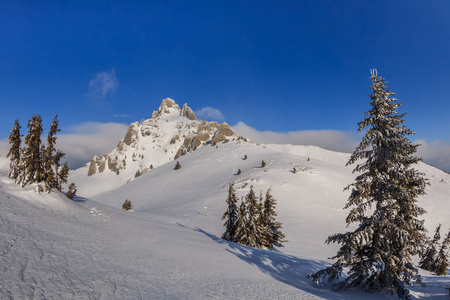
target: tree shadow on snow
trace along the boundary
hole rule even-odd
[[[200,232],[219,244],[224,244],[228,245],[230,249],[225,250],[244,261],[249,264],[257,267],[264,273],[279,281],[311,294],[328,299],[346,299],[348,295],[338,294],[330,289],[330,284],[319,285],[314,283],[306,276],[325,267],[325,264],[322,262],[300,258],[280,252],[254,248],[227,241],[222,239],[199,228],[195,228],[194,231]],[[188,228],[180,224],[180,226]]]

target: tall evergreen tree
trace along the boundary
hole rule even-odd
[[[263,235],[259,220],[261,208],[258,202],[258,198],[255,194],[251,186],[249,193],[245,196],[245,205],[247,209],[247,225],[246,223],[247,232],[246,245],[257,248],[261,248]]]
[[[57,187],[58,183],[57,182],[57,166],[56,161],[61,159],[56,155],[58,154],[55,147],[56,139],[56,135],[60,130],[58,127],[57,115],[55,115],[49,130],[47,138],[47,143],[45,148],[43,148],[42,155],[43,156],[42,161],[43,161],[44,177],[49,189],[50,190]]]
[[[365,113],[366,118],[359,124],[358,133],[367,128],[366,134],[351,156],[347,166],[361,159],[365,161],[355,167],[354,172],[360,173],[352,184],[346,188],[353,190],[344,209],[351,209],[346,219],[347,226],[355,222],[358,226],[354,231],[332,235],[327,239],[326,243],[340,243],[342,246],[333,258],[338,260],[332,265],[309,276],[314,280],[327,277],[330,282],[338,280],[344,268],[348,268],[348,276],[337,284],[337,288],[359,287],[365,291],[376,292],[386,289],[396,294],[402,299],[410,299],[408,287],[415,281],[421,284],[421,278],[411,259],[423,246],[426,239],[423,221],[417,218],[426,212],[417,205],[417,197],[424,194],[427,181],[423,174],[411,167],[422,159],[412,155],[416,152],[418,145],[413,145],[407,137],[415,133],[405,127],[403,118],[405,114],[398,114],[396,110],[400,105],[393,96],[393,92],[387,88],[385,80],[377,75],[376,69],[371,71],[372,88],[371,103],[372,109]]]
[[[8,139],[11,146],[8,153],[7,152],[7,157],[10,157],[10,166],[8,176],[13,179],[16,179],[19,175],[19,166],[21,158],[21,135],[20,131],[21,127],[17,118],[11,131]]]
[[[235,223],[236,231],[235,235],[234,237],[236,242],[244,245],[248,245],[249,243],[249,235],[247,226],[248,222],[247,212],[247,208],[244,201],[242,199],[239,208],[237,218]]]
[[[60,169],[61,165],[60,164],[61,159],[66,155],[58,149],[53,157],[53,161],[55,166],[55,188],[59,191],[63,190],[62,189],[62,183],[60,177]],[[67,171],[67,173],[68,173],[67,169],[65,172]]]
[[[235,190],[233,184],[230,184],[228,190],[228,196],[226,200],[227,205],[227,209],[221,219],[222,220],[226,219],[224,225],[226,229],[222,236],[222,239],[233,242],[235,242],[236,228],[236,223],[238,216],[238,210],[237,206],[238,198]]]
[[[28,122],[28,133],[24,140],[25,146],[19,168],[20,175],[16,180],[23,186],[31,182],[41,182],[44,177],[44,173],[42,164],[41,159],[41,135],[43,131],[42,124],[42,120],[40,115],[35,115],[33,114],[31,119]]]
[[[435,231],[435,233],[433,239],[427,242],[428,245],[426,250],[423,254],[421,259],[419,263],[419,267],[426,270],[433,272],[435,271],[435,266],[434,264],[436,259],[437,249],[440,238],[440,234],[441,224],[439,224]]]
[[[269,188],[266,193],[261,216],[261,223],[264,230],[264,246],[271,248],[276,247],[283,247],[282,243],[287,241],[284,234],[281,230],[282,226],[281,223],[276,221],[275,218],[277,214],[275,210],[276,203],[276,199],[272,196]]]

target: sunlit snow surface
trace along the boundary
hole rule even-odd
[[[182,169],[175,171],[173,161],[159,166],[128,183],[120,181],[110,184],[113,173],[92,175],[89,181],[81,168],[69,178],[79,186],[80,196],[76,203],[57,193],[37,194],[32,186],[21,188],[6,177],[8,163],[1,157],[0,194],[0,299],[268,299],[397,299],[385,292],[378,294],[366,294],[356,289],[340,292],[332,291],[327,284],[316,285],[305,276],[332,262],[326,259],[336,253],[337,245],[323,244],[328,235],[347,230],[344,221],[348,212],[342,209],[349,194],[342,189],[354,180],[351,167],[345,167],[349,154],[327,151],[316,147],[281,145],[257,145],[235,141],[215,146],[206,146],[179,159]],[[223,228],[220,218],[225,210],[228,183],[234,183],[239,196],[244,195],[252,185],[257,194],[270,188],[277,201],[278,220],[283,223],[284,231],[289,242],[278,251],[255,249],[220,240]],[[431,184],[419,203],[429,213],[424,216],[427,228],[432,232],[439,222],[446,231],[450,226],[449,216],[450,175],[421,163],[418,168],[427,174]],[[426,287],[415,286],[412,291],[413,298],[448,299],[445,288],[450,286],[450,277],[436,277],[422,271]],[[125,212],[120,209],[124,199],[132,200],[133,212]],[[89,193],[90,185],[103,193]],[[260,167],[262,159],[268,164],[264,169]],[[82,197],[85,190],[90,199]],[[246,153],[249,160],[242,160]],[[294,166],[299,172],[292,173]],[[235,176],[238,169],[243,172]]]

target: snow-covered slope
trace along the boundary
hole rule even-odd
[[[8,179],[4,169],[0,176],[0,236],[0,298],[129,299],[397,299],[384,292],[379,294],[366,294],[358,290],[335,292],[328,287],[315,285],[305,276],[324,266],[327,257],[335,254],[336,246],[323,244],[328,235],[345,230],[343,206],[348,195],[341,189],[353,180],[351,169],[343,167],[349,154],[327,151],[316,147],[268,145],[260,146],[240,141],[235,141],[203,148],[180,157],[181,169],[175,171],[173,161],[155,168],[125,185],[81,202],[73,202],[56,193],[38,195],[31,187],[21,188]],[[223,229],[220,218],[225,209],[226,187],[227,183],[235,183],[240,195],[244,195],[252,184],[256,191],[272,188],[272,193],[278,201],[277,212],[289,242],[279,251],[255,249],[220,240]],[[450,175],[422,163],[419,167],[430,179],[431,185],[420,203],[429,212],[426,216],[427,227],[431,229],[440,221],[446,229],[450,224],[445,215],[450,207],[447,196],[449,191]],[[413,288],[413,298],[446,299],[444,288],[450,285],[449,277],[436,277],[424,272],[426,287]],[[134,212],[125,212],[119,209],[126,198],[132,200]],[[264,169],[260,167],[262,159],[268,164]],[[291,172],[294,167],[299,171],[295,174]],[[234,175],[239,168],[242,175]]]
[[[110,153],[93,159],[89,165],[70,173],[70,180],[78,186],[78,202],[70,201],[61,193],[37,194],[32,186],[21,188],[7,177],[8,160],[0,157],[0,299],[285,299],[397,299],[385,293],[367,294],[357,290],[334,292],[329,287],[313,284],[306,276],[325,266],[339,246],[323,244],[329,235],[346,231],[345,221],[348,211],[342,210],[350,193],[343,188],[354,181],[351,167],[344,167],[350,155],[310,146],[276,145],[256,145],[228,130],[227,125],[197,121],[187,105],[180,109],[172,99],[165,99],[149,120],[131,124],[128,133]],[[270,189],[277,202],[277,217],[289,242],[279,251],[255,249],[222,240],[223,223],[220,219],[226,209],[227,185],[234,183],[239,196],[245,195],[252,186],[257,195]],[[419,204],[428,212],[424,217],[426,226],[431,234],[440,222],[444,231],[450,228],[449,210],[450,174],[422,163],[416,167],[431,181],[426,194],[419,199]],[[426,287],[414,286],[413,298],[447,299],[445,288],[450,286],[450,277],[437,277],[422,271]],[[132,200],[133,212],[124,212],[120,208],[126,199]],[[175,156],[182,167],[175,171]],[[266,166],[260,167],[264,159]]]

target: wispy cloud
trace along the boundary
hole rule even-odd
[[[224,117],[220,110],[209,106],[206,106],[197,111],[194,112],[196,116],[198,119],[202,119],[210,121],[214,120],[215,121],[223,121],[224,119]]]
[[[131,116],[130,115],[122,114],[114,114],[113,117],[118,118],[130,118]]]
[[[80,167],[91,160],[94,155],[100,155],[108,153],[116,147],[119,140],[124,137],[129,126],[121,123],[111,123],[85,122],[72,127],[68,129],[66,134],[58,134],[57,137],[56,147],[66,154],[63,160],[67,160],[70,168],[73,169]],[[9,149],[9,144],[7,139],[0,140],[0,156],[6,156]]]
[[[110,72],[100,72],[95,75],[89,82],[87,96],[96,99],[103,99],[115,93],[119,87],[119,83],[116,77],[116,72],[114,67]]]
[[[259,131],[249,126],[242,122],[240,122],[232,127],[237,133],[252,140],[257,143],[291,144],[296,145],[314,145],[329,150],[352,153],[362,137],[362,135],[356,135],[355,133],[333,130],[319,130],[297,131],[285,132],[287,133],[268,131]],[[440,140],[436,140],[429,142],[426,140],[417,140],[413,142],[421,145],[418,149],[416,155],[422,157],[425,163],[433,165],[450,173],[450,144]]]
[[[441,140],[435,140],[429,143],[426,139],[421,139],[414,142],[422,145],[418,147],[417,155],[423,158],[425,162],[432,165],[440,168],[450,173],[450,144],[446,143]]]
[[[77,168],[82,166],[91,160],[94,155],[101,155],[107,153],[112,150],[117,146],[118,141],[124,137],[129,126],[121,123],[112,123],[86,122],[77,125],[69,129],[67,134],[58,134],[57,147],[66,154],[66,159],[68,160],[70,169]]]
[[[346,152],[352,152],[355,148],[357,144],[355,138],[355,134],[348,132],[333,130],[313,130],[297,131],[283,132],[263,131],[259,131],[249,126],[242,122],[238,123],[232,127],[237,133],[257,143],[291,144],[294,145],[312,145],[333,151]]]

